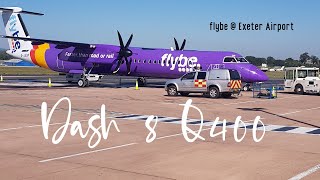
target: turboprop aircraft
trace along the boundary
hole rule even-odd
[[[129,37],[128,41],[124,44],[122,37],[118,31],[118,37],[120,46],[103,44],[92,44],[52,40],[31,38],[22,19],[21,14],[40,15],[45,15],[40,13],[25,11],[18,7],[8,7],[0,9],[4,23],[6,35],[1,37],[8,39],[10,49],[6,51],[10,55],[33,63],[41,67],[53,70],[54,71],[73,74],[82,74],[81,78],[77,81],[80,87],[84,87],[88,85],[88,75],[92,74],[107,75],[113,74],[124,75],[129,75],[139,77],[139,83],[145,83],[145,77],[168,78],[176,78],[188,72],[201,69],[204,70],[224,68],[229,69],[235,69],[239,71],[243,82],[256,82],[267,81],[268,77],[259,69],[247,61],[244,57],[237,53],[225,51],[206,51],[184,50],[186,40],[184,40],[180,48],[175,38],[175,49],[144,48],[134,47],[129,47],[133,38],[133,34]]]

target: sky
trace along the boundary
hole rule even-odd
[[[23,19],[31,37],[47,39],[89,43],[108,44],[118,45],[117,29],[122,35],[125,42],[132,32],[134,36],[131,45],[132,47],[167,48],[174,46],[174,37],[181,43],[185,37],[187,40],[186,49],[221,51],[235,51],[245,56],[252,55],[258,57],[266,57],[271,56],[277,59],[285,59],[290,57],[297,59],[304,52],[320,57],[320,38],[319,33],[320,25],[319,21],[320,17],[320,1],[316,0],[305,1],[297,0],[271,0],[265,1],[249,0],[243,1],[231,0],[227,1],[203,0],[192,1],[174,0],[120,0],[100,0],[83,1],[77,0],[56,0],[52,1],[34,0],[23,1],[11,0],[1,0],[0,7],[18,6],[27,11],[42,12],[44,16],[23,15]],[[238,22],[264,24],[261,31],[251,31],[227,30],[218,32],[209,30],[210,22],[229,24],[235,22],[238,26]],[[265,31],[266,23],[278,23],[293,23],[294,30],[282,31]],[[0,48],[8,49],[7,40],[0,39]],[[5,34],[3,24],[0,22],[0,35]]]

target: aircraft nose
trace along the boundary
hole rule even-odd
[[[256,67],[254,66],[253,65],[250,69],[250,71],[256,82],[261,82],[268,81],[269,79],[267,75],[262,71]]]

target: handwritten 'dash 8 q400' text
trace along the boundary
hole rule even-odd
[[[48,115],[47,110],[47,103],[43,102],[41,106],[41,112],[42,128],[43,134],[45,139],[49,139],[49,129],[52,116],[57,107],[62,101],[66,101],[68,104],[68,112],[67,117],[64,124],[56,130],[53,134],[51,139],[53,144],[58,144],[62,141],[66,134],[69,128],[70,135],[74,136],[78,134],[83,140],[90,135],[88,142],[88,147],[93,148],[97,146],[102,139],[107,140],[109,136],[110,129],[112,128],[119,133],[120,130],[115,120],[110,120],[107,126],[106,115],[106,108],[104,104],[101,104],[100,115],[96,114],[90,117],[87,122],[88,126],[87,130],[83,130],[81,122],[76,120],[71,123],[71,112],[72,108],[70,99],[66,97],[63,97],[54,105]],[[193,142],[198,139],[205,141],[205,138],[201,136],[201,132],[204,131],[203,126],[203,115],[200,109],[192,104],[192,100],[190,99],[184,104],[179,104],[184,107],[181,120],[181,127],[182,133],[181,133],[187,142]],[[158,121],[158,117],[152,115],[147,118],[145,123],[145,127],[149,130],[149,132],[146,138],[146,142],[149,143],[153,142],[157,138],[156,128]],[[246,124],[241,120],[241,116],[238,116],[235,121],[233,128],[234,140],[237,142],[241,142],[245,138],[246,132]],[[260,116],[257,116],[254,121],[252,126],[252,137],[255,142],[260,142],[263,138],[265,134],[265,128],[263,123],[260,119]],[[190,108],[192,108],[198,111],[200,116],[201,123],[199,125],[199,129],[195,131],[188,127],[188,115]],[[226,120],[222,120],[222,126],[220,125],[222,129],[220,132],[215,132],[217,124],[220,122],[218,116],[213,122],[210,131],[210,137],[215,137],[221,135],[224,142],[226,139],[226,135],[227,131],[226,126]],[[257,138],[257,128],[259,123],[262,125],[258,128],[263,130],[260,138]],[[240,126],[244,130],[243,134],[239,139],[238,134],[238,130]],[[99,124],[98,128],[93,124]]]

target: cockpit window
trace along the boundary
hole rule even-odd
[[[236,57],[237,62],[244,63],[248,63],[248,62],[245,58],[241,57],[237,58]]]
[[[225,57],[224,60],[224,62],[236,62],[235,58],[233,57]]]

